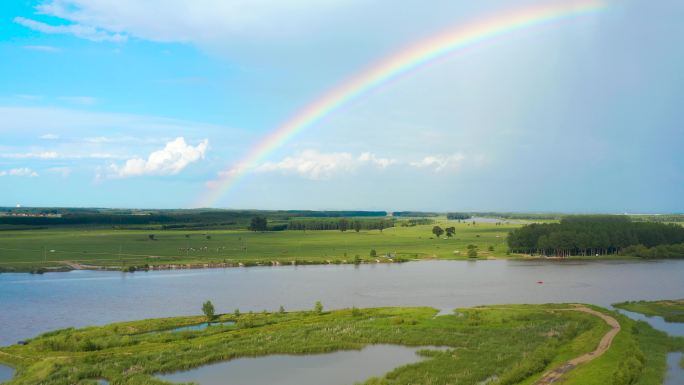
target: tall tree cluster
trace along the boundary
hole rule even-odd
[[[288,225],[288,230],[336,230],[345,231],[353,229],[354,231],[367,230],[380,230],[391,227],[394,227],[394,220],[364,218],[360,219],[342,218],[326,218],[324,219],[309,219],[291,220]]]
[[[261,216],[257,216],[252,218],[249,226],[249,230],[252,231],[267,231],[268,229],[268,223],[266,217]]]
[[[472,215],[467,213],[463,213],[453,212],[451,213],[447,213],[446,215],[448,220],[465,220],[471,218]]]
[[[644,222],[633,222],[626,216],[611,215],[565,216],[559,223],[543,224],[531,224],[515,230],[510,233],[507,240],[511,252],[546,255],[565,256],[576,256],[618,254],[621,249],[634,245],[642,245],[646,247],[684,243],[684,227],[672,224]]]

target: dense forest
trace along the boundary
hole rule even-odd
[[[396,211],[392,213],[392,216],[397,217],[436,217],[442,214],[435,212],[431,212],[409,211]]]
[[[223,228],[247,228],[252,218],[256,216],[264,217],[273,222],[280,222],[284,224],[294,218],[338,218],[349,217],[372,218],[383,218],[388,214],[383,211],[320,211],[298,210],[267,211],[255,210],[214,210],[210,209],[182,210],[127,210],[105,209],[73,209],[51,208],[6,208],[0,210],[0,226],[28,227],[33,226],[92,226],[125,227],[151,225],[159,225],[162,229]]]
[[[343,231],[380,230],[396,226],[394,220],[382,219],[360,218],[341,218],[339,219],[303,219],[291,220],[288,225],[288,230],[338,230]]]
[[[684,243],[677,244],[661,245],[648,248],[642,245],[637,245],[629,246],[621,250],[620,254],[627,256],[631,256],[648,259],[665,259],[684,258]]]
[[[628,216],[610,215],[603,216],[597,215],[571,216],[562,218],[560,223],[540,224],[532,224],[524,226],[511,232],[508,237],[508,244],[511,251],[519,253],[562,256],[579,256],[617,254],[627,247],[639,245],[644,248],[650,248],[684,243],[684,227],[673,224],[642,222],[632,222]]]
[[[468,219],[472,217],[472,215],[468,213],[459,213],[454,212],[450,213],[447,213],[446,215],[448,220],[463,220]]]

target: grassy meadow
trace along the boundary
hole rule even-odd
[[[119,267],[148,265],[220,263],[291,263],[295,261],[302,263],[350,263],[358,256],[362,261],[389,262],[388,255],[403,260],[434,258],[445,259],[467,259],[468,245],[477,245],[478,258],[502,258],[507,256],[506,236],[510,230],[521,226],[512,224],[468,223],[438,219],[434,224],[409,227],[398,226],[381,230],[341,231],[337,230],[315,231],[288,230],[284,231],[258,232],[243,230],[142,230],[71,227],[14,231],[0,231],[0,270],[30,271],[37,268],[66,266],[63,261],[70,261],[90,265]],[[436,238],[431,231],[434,225],[456,228],[455,236]],[[371,250],[376,250],[376,256],[371,256]]]
[[[488,379],[492,385],[533,384],[546,371],[570,359],[593,350],[608,327],[601,319],[589,314],[567,310],[571,305],[545,305],[514,305],[459,309],[455,314],[436,316],[437,310],[429,308],[383,308],[322,311],[228,314],[218,316],[215,321],[236,321],[234,325],[212,327],[198,331],[170,332],[171,328],[205,322],[205,317],[185,317],[136,321],[82,329],[68,329],[46,333],[31,340],[27,344],[0,348],[0,361],[15,367],[18,371],[8,385],[38,384],[54,385],[69,384],[95,384],[95,379],[106,379],[115,384],[165,384],[154,375],[242,357],[262,356],[272,354],[306,354],[358,349],[370,344],[396,344],[412,346],[447,346],[445,351],[424,351],[424,360],[397,368],[381,378],[368,379],[365,385],[434,384],[479,384]],[[672,339],[648,326],[614,314],[623,328],[606,354],[567,373],[565,385],[610,384],[616,385],[631,384],[652,385],[661,384],[665,367],[665,355],[668,350],[682,350],[684,343],[679,339]]]

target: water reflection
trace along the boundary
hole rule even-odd
[[[168,330],[160,331],[163,332],[173,332],[196,331],[200,331],[205,329],[209,327],[228,326],[236,325],[234,321],[227,321],[223,322],[204,323],[186,326],[176,328]]]
[[[7,366],[0,364],[0,383],[3,383],[10,380],[13,377],[14,373],[14,369],[8,366]]]
[[[627,316],[632,319],[637,320],[643,321],[648,323],[654,328],[665,332],[672,336],[684,336],[684,323],[666,322],[663,317],[657,316],[647,316],[640,313],[632,312],[621,309],[615,309],[619,312]]]
[[[175,382],[192,382],[204,385],[347,385],[375,377],[381,376],[397,367],[416,362],[422,359],[416,352],[422,349],[436,349],[432,347],[412,347],[393,345],[372,345],[358,351],[341,351],[323,354],[303,355],[274,355],[252,358],[244,358],[203,366],[192,370],[159,376],[163,380]]]
[[[0,315],[0,345],[8,345],[50,330],[140,319],[200,314],[201,304],[210,298],[219,313],[228,313],[238,308],[242,311],[276,311],[281,304],[288,310],[310,309],[318,299],[329,309],[348,307],[409,306],[430,306],[440,309],[495,304],[519,303],[579,302],[607,306],[616,302],[670,298],[684,298],[684,261],[632,262],[601,261],[564,263],[559,261],[498,261],[431,261],[396,264],[349,266],[292,266],[145,272],[132,274],[97,271],[79,271],[38,275],[18,274],[0,274],[0,303],[4,305]]]
[[[664,385],[680,385],[684,384],[684,369],[680,365],[683,355],[683,353],[679,352],[669,353],[667,357],[667,361],[668,369]]]

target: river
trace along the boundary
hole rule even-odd
[[[288,310],[310,309],[318,299],[328,308],[394,306],[430,306],[443,309],[491,304],[523,303],[574,302],[589,303],[607,307],[612,303],[630,300],[650,300],[668,298],[684,298],[684,260],[642,262],[636,261],[497,261],[428,261],[399,264],[291,266],[163,271],[129,273],[90,271],[78,271],[38,275],[20,274],[0,274],[0,345],[8,345],[49,330],[73,326],[78,327],[128,320],[181,315],[200,314],[203,301],[212,300],[218,312],[276,310],[281,304]]]

